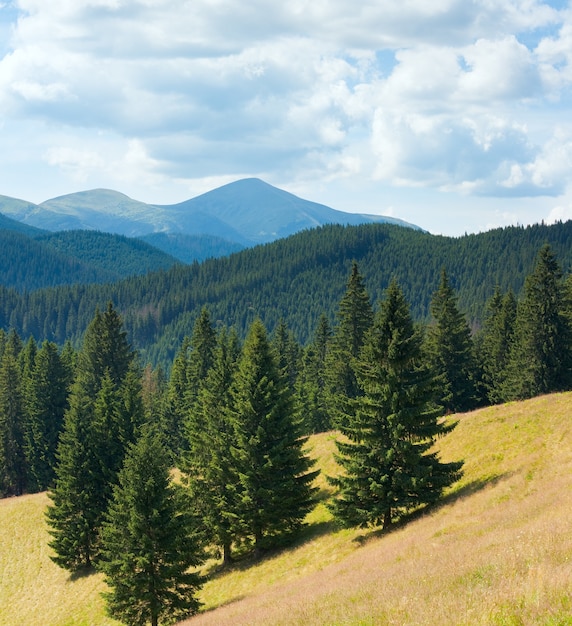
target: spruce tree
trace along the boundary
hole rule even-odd
[[[165,443],[171,455],[174,462],[178,462],[181,454],[185,447],[185,421],[188,411],[186,393],[188,386],[188,372],[189,354],[191,346],[191,341],[189,337],[185,337],[179,350],[174,359],[169,380],[166,391],[160,419],[165,439]]]
[[[26,431],[26,454],[29,476],[29,490],[34,491],[42,491],[51,486],[55,477],[56,453],[59,437],[63,427],[64,415],[68,405],[68,395],[71,382],[69,370],[65,366],[54,343],[45,341],[36,355],[34,368],[27,385],[27,397],[26,401],[28,420]]]
[[[257,318],[249,329],[232,387],[232,409],[235,433],[235,442],[232,451],[238,474],[239,506],[240,523],[253,541],[255,554],[259,555],[263,549],[280,542],[301,528],[305,516],[312,507],[314,490],[311,484],[317,472],[308,471],[314,463],[304,454],[303,447],[306,439],[301,436],[301,424],[294,411],[292,396],[283,376],[280,372],[264,326]]]
[[[327,357],[331,340],[331,329],[326,316],[323,313],[319,319],[314,338],[303,352],[301,373],[298,381],[297,390],[300,401],[305,430],[310,433],[324,432],[332,428],[332,421],[329,410],[326,384],[327,376],[326,367]]]
[[[341,417],[348,412],[350,404],[346,401],[356,398],[360,393],[353,365],[360,352],[366,334],[373,322],[373,310],[370,299],[357,263],[353,262],[350,276],[347,285],[346,291],[340,302],[337,316],[338,324],[335,328],[328,357],[327,365],[329,410],[335,425],[339,425]]]
[[[348,441],[339,441],[337,460],[343,471],[340,476],[328,479],[339,490],[331,507],[336,518],[345,526],[383,525],[387,529],[396,517],[418,506],[434,502],[446,487],[459,478],[462,463],[441,463],[436,452],[429,451],[436,438],[452,430],[455,424],[445,425],[439,418],[443,411],[435,402],[438,389],[435,377],[422,359],[422,337],[414,327],[407,303],[397,283],[392,281],[356,365],[358,381],[363,394],[355,400],[355,411],[348,415],[347,424],[340,429]]]
[[[224,564],[228,564],[232,559],[231,551],[233,542],[240,536],[237,509],[238,476],[230,453],[231,447],[234,443],[234,431],[229,409],[231,402],[230,389],[240,351],[240,347],[236,333],[223,330],[219,334],[212,367],[209,371],[197,401],[197,410],[204,427],[200,432],[190,431],[187,436],[194,438],[183,457],[182,469],[186,472],[188,484],[193,501],[197,503],[210,542],[221,547]]]
[[[53,503],[48,509],[47,518],[53,540],[50,545],[56,551],[53,559],[57,564],[72,571],[94,565],[98,558],[100,546],[99,537],[101,522],[127,448],[137,434],[137,425],[143,421],[143,404],[134,400],[133,395],[141,392],[128,387],[133,384],[132,370],[135,356],[127,341],[120,317],[110,304],[103,314],[97,311],[85,334],[83,345],[78,357],[75,380],[72,386],[57,453],[56,480],[50,495]]]
[[[7,342],[0,364],[0,496],[20,495],[25,491],[27,480],[27,471],[24,444],[24,434],[26,414],[22,394],[21,376],[13,342]]]
[[[205,426],[197,401],[210,369],[213,363],[216,346],[216,332],[212,324],[210,314],[207,308],[203,307],[193,329],[191,340],[191,347],[188,357],[184,406],[183,424],[188,437],[183,440],[191,445],[190,454],[197,454],[201,452],[200,448],[193,449],[193,440],[198,439]]]
[[[503,295],[497,287],[487,306],[486,316],[479,338],[479,350],[480,362],[483,374],[483,381],[486,398],[493,404],[502,402],[503,396],[504,382],[506,378],[516,319],[517,302],[512,291]]]
[[[129,449],[102,528],[102,557],[98,566],[111,590],[104,594],[110,616],[129,624],[169,624],[189,616],[198,611],[199,603],[195,595],[201,584],[200,576],[193,571],[203,560],[203,552],[195,527],[195,520],[185,500],[180,486],[173,483],[170,473],[171,465],[169,456],[155,429],[146,427],[138,441]]]
[[[476,405],[475,366],[472,337],[469,326],[464,316],[458,309],[457,297],[445,270],[442,269],[440,284],[431,301],[431,310],[433,321],[428,330],[426,347],[431,364],[441,378],[442,391],[440,401],[447,412],[467,411]]]
[[[539,252],[533,272],[526,278],[523,298],[518,305],[514,336],[503,396],[505,400],[522,399],[550,392],[568,390],[572,385],[572,338],[571,323],[568,311],[567,292],[562,276],[562,271],[550,246],[545,244]]]

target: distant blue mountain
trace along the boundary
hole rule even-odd
[[[415,225],[390,217],[342,212],[318,203],[307,201],[253,177],[231,183],[181,203],[168,205],[152,205],[134,200],[116,191],[99,189],[60,196],[37,205],[21,200],[0,196],[0,213],[27,225],[51,231],[86,229],[144,238],[169,253],[176,254],[175,250],[169,249],[169,242],[175,247],[183,245],[185,255],[199,240],[190,240],[175,235],[212,238],[229,243],[229,251],[271,241],[288,236],[302,230],[330,224],[390,223],[417,229]],[[172,237],[149,237],[156,234],[173,235]]]

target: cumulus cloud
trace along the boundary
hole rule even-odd
[[[265,175],[274,181],[327,180],[346,177],[398,187],[425,188],[472,195],[521,196],[556,195],[565,188],[571,172],[569,102],[572,73],[572,10],[559,10],[540,0],[384,0],[309,2],[301,0],[269,5],[268,0],[195,0],[188,2],[169,0],[19,0],[8,6],[0,5],[0,30],[9,34],[7,47],[0,61],[0,122],[31,120],[58,129],[52,146],[41,148],[48,164],[80,180],[117,180],[119,170],[128,182],[139,167],[151,185],[171,180],[199,188],[202,180],[226,180],[243,175]]]

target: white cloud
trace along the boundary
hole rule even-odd
[[[562,193],[570,177],[570,86],[572,82],[572,11],[558,11],[539,0],[384,0],[310,2],[299,0],[269,6],[268,0],[197,0],[183,2],[168,0],[19,0],[2,32],[10,32],[10,50],[0,60],[0,123],[5,129],[27,123],[52,129],[29,147],[30,153],[47,155],[47,163],[78,181],[108,183],[142,180],[150,188],[172,185],[197,188],[211,181],[261,174],[280,185],[313,179],[316,185],[341,178],[355,181],[355,188],[371,183],[398,188],[443,190],[468,196],[527,197]]]

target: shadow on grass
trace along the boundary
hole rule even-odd
[[[320,537],[330,533],[338,529],[338,528],[333,520],[329,520],[306,525],[288,541],[264,550],[259,555],[255,555],[252,550],[246,551],[242,553],[235,554],[231,563],[225,564],[221,562],[213,564],[205,573],[205,577],[211,581],[232,572],[237,571],[245,571],[252,567],[260,564],[279,555],[293,551],[310,542]]]
[[[400,529],[412,522],[466,497],[471,496],[487,487],[496,485],[501,481],[510,477],[511,473],[491,475],[485,478],[474,480],[448,493],[432,504],[426,505],[419,508],[398,518],[389,528],[384,529],[380,528],[366,531],[352,540],[359,545],[364,545],[371,540],[387,535]]]
[[[86,578],[87,578],[98,573],[95,567],[91,566],[86,566],[88,567],[83,567],[77,570],[72,572],[69,577],[70,582],[72,582]]]

